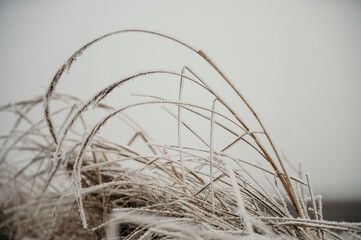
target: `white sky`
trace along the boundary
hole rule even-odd
[[[288,159],[296,165],[301,162],[305,172],[309,173],[315,191],[327,197],[361,198],[361,145],[361,1],[355,1],[154,1],[8,1],[0,0],[0,104],[26,99],[43,93],[54,74],[72,53],[91,40],[106,33],[122,29],[136,28],[157,31],[176,37],[207,53],[236,85],[259,114],[279,149],[284,151]],[[89,94],[82,90],[80,84],[83,80],[65,83],[59,87],[59,91],[74,93],[81,91],[80,95],[86,97],[97,89],[130,74],[155,68],[180,71],[182,64],[191,63],[194,69],[203,69],[183,49],[147,36],[134,35],[124,39],[118,37],[103,43],[88,55],[89,60],[85,57],[78,60],[79,68],[74,69],[73,78],[79,79],[90,68],[93,72],[87,81]],[[153,48],[143,60],[143,49]],[[133,56],[125,55],[132,50]],[[99,67],[94,71],[93,65]]]

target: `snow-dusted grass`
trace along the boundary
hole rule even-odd
[[[1,113],[9,112],[15,116],[15,124],[1,139],[1,223],[2,235],[12,239],[21,239],[25,237],[37,239],[188,239],[331,239],[345,237],[359,237],[361,224],[323,221],[321,197],[313,195],[308,175],[305,182],[302,176],[295,177],[290,174],[259,117],[243,96],[226,76],[206,54],[174,38],[154,32],[138,30],[124,30],[105,35],[85,45],[66,61],[53,78],[45,96],[0,107]],[[70,69],[75,60],[92,45],[108,37],[129,32],[154,35],[178,43],[204,60],[234,92],[239,100],[253,117],[257,127],[250,127],[231,103],[227,104],[219,93],[187,66],[179,73],[157,70],[139,73],[120,80],[102,89],[86,102],[72,96],[56,93],[55,89],[65,71]],[[133,95],[145,99],[117,108],[104,103],[105,97],[123,87],[124,83],[150,75],[149,81],[161,74],[168,76],[178,82],[179,94],[170,99],[149,95]],[[175,127],[176,142],[160,143],[144,130],[142,125],[148,116],[143,116],[143,122],[133,118],[127,111],[132,110],[141,113],[147,106],[158,106],[174,117],[177,123]],[[212,98],[211,107],[183,100],[185,81],[197,86]],[[240,145],[244,146],[257,154],[260,162],[244,159],[227,151]],[[103,128],[110,128],[116,134],[123,134],[116,129],[118,124],[131,133],[130,137],[125,134],[120,141],[112,141],[100,133]],[[195,118],[186,118],[189,114],[202,118],[209,126],[208,136],[204,136],[194,127]],[[215,139],[222,139],[227,133],[234,139],[219,149],[214,143]],[[94,123],[86,113],[95,109],[101,113],[102,118]],[[184,136],[186,132],[196,138],[203,146],[189,145]],[[44,115],[35,114],[36,121],[30,120],[31,112],[43,107]],[[296,215],[291,215],[286,203],[290,203]],[[264,179],[272,187],[272,191],[264,186]],[[262,180],[251,169],[261,172]],[[137,145],[133,144],[135,140],[142,143]],[[159,119],[158,125],[165,119]]]

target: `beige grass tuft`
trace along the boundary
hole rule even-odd
[[[0,162],[1,174],[1,238],[8,239],[211,239],[338,239],[345,237],[360,238],[361,224],[323,221],[321,197],[314,196],[308,177],[306,182],[291,175],[286,168],[261,120],[244,97],[214,62],[204,53],[177,39],[155,32],[140,30],[123,30],[104,35],[86,44],[67,60],[54,77],[44,96],[0,107],[1,113],[11,113],[15,118],[14,126],[0,139],[1,149]],[[253,117],[258,127],[252,129],[238,114],[232,104],[228,104],[210,85],[187,66],[182,69],[181,73],[157,70],[139,73],[120,80],[102,89],[86,102],[69,95],[56,93],[56,87],[65,72],[84,51],[105,38],[125,33],[150,34],[175,42],[197,55],[219,74],[219,81],[224,81],[235,93]],[[179,81],[178,95],[173,100],[149,95],[137,95],[133,97],[145,99],[116,109],[104,102],[106,96],[122,87],[124,83],[147,76],[149,81],[159,75],[167,75],[171,81]],[[135,110],[140,113],[148,106],[158,106],[175,118],[177,123],[175,131],[178,144],[157,143],[127,111]],[[198,86],[206,94],[211,95],[214,100],[211,109],[194,102],[186,102],[183,97],[185,82]],[[114,119],[133,134],[125,143],[112,141],[101,135],[100,130],[112,123]],[[226,153],[240,144],[258,154],[261,164]],[[209,122],[209,136],[203,136],[193,124],[194,119],[187,119],[185,112]],[[93,125],[85,115],[90,106],[102,113],[102,119]],[[261,171],[275,192],[267,190],[249,168]],[[233,136],[233,140],[218,150],[213,141],[222,137],[224,133]],[[196,138],[204,147],[186,145],[183,137],[186,132]],[[34,121],[29,117],[35,109],[43,106],[44,115]],[[313,214],[308,214],[307,198],[311,199]],[[292,216],[287,206],[288,201],[297,215]],[[301,196],[299,188],[308,190],[308,196]],[[134,141],[142,141],[143,150],[134,145]],[[144,149],[148,149],[149,154],[144,154]],[[227,111],[220,111],[221,107]]]

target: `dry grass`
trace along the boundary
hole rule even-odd
[[[300,177],[291,176],[260,119],[242,95],[225,75],[206,54],[174,38],[154,32],[139,30],[124,30],[105,35],[87,44],[75,53],[59,70],[54,77],[44,98],[37,98],[0,107],[1,113],[9,112],[16,117],[15,125],[5,136],[1,136],[1,236],[6,239],[92,239],[284,239],[290,238],[307,239],[340,239],[346,237],[360,239],[361,224],[323,221],[321,197],[313,195],[308,176],[306,182]],[[95,43],[113,35],[129,32],[154,35],[173,41],[192,51],[209,64],[237,95],[257,122],[258,129],[251,129],[232,106],[227,104],[209,85],[188,67],[184,67],[181,73],[162,71],[143,72],[123,79],[101,90],[88,101],[83,102],[75,97],[56,93],[55,89],[63,74],[83,52]],[[160,74],[166,75],[179,82],[179,94],[176,101],[153,96],[141,95],[146,101],[138,102],[116,109],[104,103],[104,98],[130,80],[136,80],[146,75],[155,76]],[[176,119],[177,144],[160,144],[153,140],[140,124],[126,113],[130,108],[139,111],[150,105],[159,106]],[[128,144],[111,141],[101,136],[100,131],[110,120],[115,118],[134,133]],[[183,85],[185,81],[196,85],[214,98],[211,109],[193,102],[183,102]],[[257,153],[263,164],[244,160],[226,153],[230,149],[242,144]],[[182,113],[186,112],[206,120],[209,125],[209,135],[206,139],[192,125],[193,119],[184,119]],[[91,127],[85,113],[90,107],[102,111],[104,118]],[[225,144],[223,148],[215,149],[214,138],[222,138],[222,134],[232,134],[235,140]],[[205,148],[184,144],[184,132],[192,133]],[[34,109],[44,104],[45,117],[39,117],[35,123],[28,117]],[[249,167],[262,172],[273,190],[267,190]],[[139,139],[144,142],[143,147],[148,148],[151,154],[146,154],[132,143]],[[56,103],[63,106],[51,112],[50,105]],[[53,123],[58,116],[63,116],[61,125]],[[286,203],[291,203],[295,216],[290,213]],[[228,113],[217,111],[218,106],[224,107]],[[171,111],[171,106],[177,110],[176,114]]]

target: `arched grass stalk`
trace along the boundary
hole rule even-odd
[[[69,70],[74,61],[88,48],[95,43],[107,37],[117,34],[133,32],[137,33],[141,33],[150,34],[162,37],[176,42],[184,46],[190,50],[196,53],[208,62],[222,77],[237,94],[243,102],[244,102],[255,117],[258,122],[265,133],[266,136],[274,151],[283,171],[285,178],[279,175],[280,179],[287,193],[299,216],[303,217],[302,211],[291,182],[289,177],[285,169],[282,161],[270,137],[264,127],[258,116],[253,109],[241,94],[226,76],[204,52],[200,50],[198,51],[189,45],[179,40],[169,36],[162,34],[150,31],[144,30],[136,30],[133,29],[129,30],[124,30],[118,31],[104,35],[92,41],[85,45],[69,58],[67,62],[60,68],[54,77],[45,96],[45,115],[49,128],[51,134],[55,143],[57,144],[58,140],[53,128],[53,124],[51,119],[49,115],[49,102],[50,98],[54,91],[56,86],[62,75],[67,68]],[[281,173],[274,161],[264,147],[263,147],[255,136],[251,134],[252,137],[265,155],[272,166],[278,174]],[[233,110],[230,107],[229,109],[232,113],[247,131],[250,129],[247,126]],[[222,103],[227,106],[223,101],[219,98]],[[217,98],[219,97],[215,95]]]

